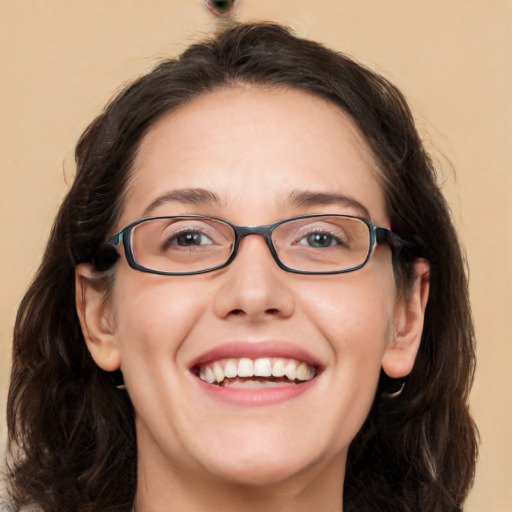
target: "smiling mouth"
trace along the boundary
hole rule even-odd
[[[309,381],[317,375],[317,368],[303,361],[285,358],[260,358],[256,359],[244,358],[230,358],[198,365],[195,369],[196,375],[204,382],[218,386],[244,389],[255,388],[278,387],[302,384]]]

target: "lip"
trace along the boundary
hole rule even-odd
[[[241,406],[259,406],[277,404],[291,400],[300,396],[312,388],[316,384],[317,376],[309,381],[299,384],[292,384],[281,387],[271,388],[243,389],[217,386],[203,381],[195,376],[195,381],[203,392],[212,399],[221,401],[229,404]]]
[[[244,357],[251,359],[256,359],[264,357],[273,358],[277,358],[294,359],[305,362],[320,369],[322,366],[321,362],[312,354],[306,350],[287,342],[273,341],[256,341],[252,342],[244,341],[238,342],[230,342],[214,348],[204,353],[194,360],[189,367],[191,369],[200,365],[210,363],[217,360],[232,358],[236,359]]]
[[[242,341],[244,342],[230,342],[214,348],[202,354],[192,362],[189,368],[200,390],[213,400],[219,400],[225,403],[241,406],[257,406],[277,404],[297,398],[315,386],[322,366],[321,362],[314,355],[303,349],[287,342],[274,341],[252,342]],[[270,388],[260,388],[242,389],[210,384],[200,379],[194,370],[200,365],[207,364],[222,359],[235,358],[243,358],[257,359],[262,357],[294,359],[305,362],[317,368],[317,375],[311,380],[298,384],[293,384]]]

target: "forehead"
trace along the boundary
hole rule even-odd
[[[135,220],[159,197],[175,190],[201,189],[211,191],[219,198],[218,211],[207,213],[227,216],[235,211],[241,217],[248,216],[251,220],[230,219],[237,222],[262,223],[274,220],[267,217],[286,215],[286,199],[296,191],[342,194],[362,203],[370,212],[375,221],[385,216],[383,193],[376,177],[376,165],[364,139],[353,120],[335,104],[301,91],[287,89],[273,90],[255,87],[234,87],[215,91],[204,95],[168,114],[152,127],[142,141],[134,165],[122,222]],[[269,215],[262,220],[264,211]]]

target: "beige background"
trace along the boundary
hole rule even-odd
[[[510,393],[512,386],[511,292],[512,286],[512,121],[512,43],[512,1],[500,0],[239,0],[236,13],[242,20],[267,19],[285,22],[304,35],[324,42],[375,68],[396,83],[407,94],[423,135],[442,168],[441,179],[468,254],[471,270],[471,294],[478,337],[478,368],[471,406],[483,437],[475,487],[466,508],[470,512],[512,512],[512,411]],[[216,21],[199,0],[0,0],[0,170],[1,174],[0,275],[1,310],[0,327],[0,428],[5,438],[4,408],[9,369],[10,337],[17,304],[36,269],[56,210],[73,176],[73,147],[81,132],[121,84],[150,68],[158,58],[176,54],[199,33],[210,30]]]

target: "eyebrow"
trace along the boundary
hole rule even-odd
[[[364,217],[371,218],[368,209],[358,201],[350,197],[343,194],[320,192],[315,192],[295,190],[288,195],[288,201],[292,206],[299,207],[309,207],[331,205],[337,205],[348,206],[354,208]],[[170,191],[158,197],[144,210],[143,217],[148,217],[155,209],[164,204],[171,202],[175,202],[190,205],[201,205],[218,206],[222,203],[220,197],[212,191],[200,188],[184,188]]]
[[[152,211],[164,204],[171,202],[176,202],[189,205],[209,205],[216,206],[220,205],[221,201],[219,196],[213,192],[202,188],[188,188],[184,189],[177,189],[166,193],[156,198],[145,210],[143,214],[144,217],[150,216]]]
[[[361,203],[353,198],[350,197],[343,194],[319,192],[315,192],[295,190],[290,193],[288,197],[290,204],[299,207],[309,207],[331,205],[336,205],[349,206],[357,210],[364,218],[370,218],[369,210]]]

